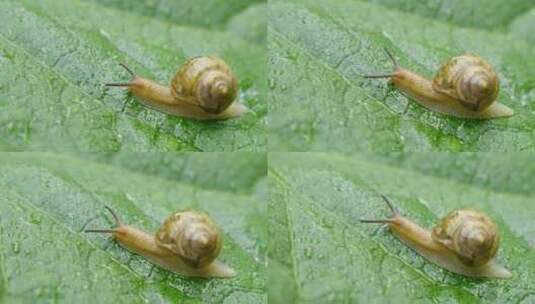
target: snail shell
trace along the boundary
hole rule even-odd
[[[196,57],[189,60],[182,66],[171,82],[171,93],[177,99],[183,99],[188,102],[198,105],[207,112],[216,114],[221,113],[229,107],[236,98],[238,89],[238,84],[236,79],[229,66],[219,58],[211,56],[205,56],[203,57]]]
[[[397,61],[389,51],[385,49],[394,65],[394,70],[391,74],[383,75],[366,75],[365,78],[391,78],[393,84],[401,91],[423,106],[431,110],[451,116],[472,119],[488,119],[512,116],[515,112],[508,107],[496,101],[499,91],[499,79],[492,66],[479,56],[468,54],[454,57],[442,66],[431,81],[411,71],[401,68]]]
[[[482,111],[488,108],[497,98],[499,91],[499,82],[498,77],[492,66],[480,57],[470,54],[466,54],[460,56],[454,57],[441,67],[433,79],[433,88],[437,91],[456,99],[462,102],[464,106],[473,111]]]
[[[222,247],[222,241],[219,233],[214,223],[206,214],[189,211],[174,213],[166,219],[163,225],[156,234],[156,243],[160,246],[165,248],[175,253],[182,258],[185,263],[192,267],[203,267],[213,262],[219,254]]]
[[[467,266],[480,266],[485,264],[493,258],[494,258],[498,250],[500,238],[496,226],[490,218],[484,214],[470,209],[461,209],[453,211],[443,218],[440,221],[432,230],[432,235],[433,239],[454,251],[458,258]]]

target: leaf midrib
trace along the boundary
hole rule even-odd
[[[298,276],[298,272],[296,267],[297,263],[296,256],[294,253],[294,240],[292,230],[289,230],[288,237],[290,244],[289,253],[292,258],[292,271],[293,279],[297,281]],[[283,180],[282,176],[277,173],[274,169],[268,168],[268,175],[276,177],[275,180],[282,186],[281,182]],[[288,204],[285,204],[285,208],[284,210],[287,221],[288,222],[288,226],[293,227],[291,218],[289,212],[288,208]],[[296,294],[297,298],[301,298],[302,290],[300,283],[295,285],[297,287]]]

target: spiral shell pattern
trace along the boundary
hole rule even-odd
[[[454,57],[440,68],[433,80],[433,88],[437,91],[447,95],[458,100],[468,109],[474,111],[481,111],[489,107],[497,98],[499,91],[499,80],[497,75],[491,65],[478,56],[470,54],[466,54],[460,56]]]
[[[172,80],[171,85],[171,93],[175,99],[182,100],[197,105],[207,112],[216,114],[221,113],[227,109],[236,98],[238,89],[238,82],[228,65],[219,58],[211,56],[194,57],[186,62]]]
[[[433,239],[441,243],[450,249],[453,250],[462,263],[468,266],[477,266],[484,265],[496,255],[499,245],[499,237],[497,227],[489,217],[480,212],[468,209],[461,209],[452,212],[442,219],[434,228],[432,232]]]
[[[167,218],[162,227],[156,234],[156,243],[160,246],[169,250],[176,254],[188,265],[195,268],[201,268],[213,262],[219,254],[222,247],[222,240],[216,226],[212,220],[205,214],[192,211],[176,212]]]

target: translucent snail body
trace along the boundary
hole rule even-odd
[[[106,86],[126,87],[145,105],[158,111],[172,115],[203,120],[214,120],[234,118],[240,116],[248,111],[247,107],[235,101],[238,91],[238,83],[231,70],[221,59],[211,56],[190,58],[178,71],[172,81],[169,88],[134,74],[128,67],[121,65],[133,76],[130,83],[110,83]]]
[[[360,220],[364,223],[386,223],[394,235],[425,258],[430,261],[452,272],[471,277],[508,278],[513,275],[506,269],[495,262],[495,258],[499,245],[499,235],[495,224],[485,215],[479,212],[468,209],[455,210],[442,219],[432,230],[425,229],[399,214],[385,196],[383,197],[394,214],[391,218],[383,220]]]
[[[191,211],[178,212],[168,217],[161,229],[154,235],[150,234],[131,226],[122,224],[118,217],[110,208],[106,207],[115,218],[117,227],[112,229],[90,229],[85,232],[104,233],[110,233],[119,244],[130,251],[140,255],[156,265],[173,272],[187,276],[210,278],[229,278],[237,275],[233,269],[216,259],[222,247],[222,241],[215,225],[207,215]]]
[[[393,74],[383,75],[368,75],[364,78],[391,78],[392,83],[400,90],[428,109],[451,116],[470,119],[488,119],[512,116],[515,111],[502,104],[496,102],[499,90],[499,80],[491,65],[476,55],[468,54],[454,57],[443,65],[431,81],[411,71],[401,68],[393,56],[385,49],[395,66]]]

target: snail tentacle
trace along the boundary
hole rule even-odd
[[[360,219],[359,221],[363,223],[393,223],[397,222],[397,221],[396,217],[400,215],[398,211],[386,196],[382,195],[381,196],[388,206],[392,212],[393,214],[392,218],[388,219]]]
[[[129,87],[135,85],[134,83],[106,83],[103,85],[110,87]],[[136,74],[128,67],[124,64],[123,63],[119,63],[120,66],[123,67],[134,79],[136,76]]]
[[[113,229],[90,229],[84,230],[84,232],[91,233],[116,233],[117,231],[117,229],[115,228]],[[108,206],[105,205],[104,207],[110,212],[113,217],[115,221],[115,226],[117,227],[121,227],[122,225],[122,223],[120,219],[116,213]]]
[[[390,59],[391,60],[394,67],[394,71],[398,70],[400,68],[399,63],[397,60],[389,50],[385,47],[384,46],[384,51],[385,51],[387,55]],[[393,72],[392,74],[388,74],[370,75],[363,75],[364,78],[390,78],[394,76]]]

